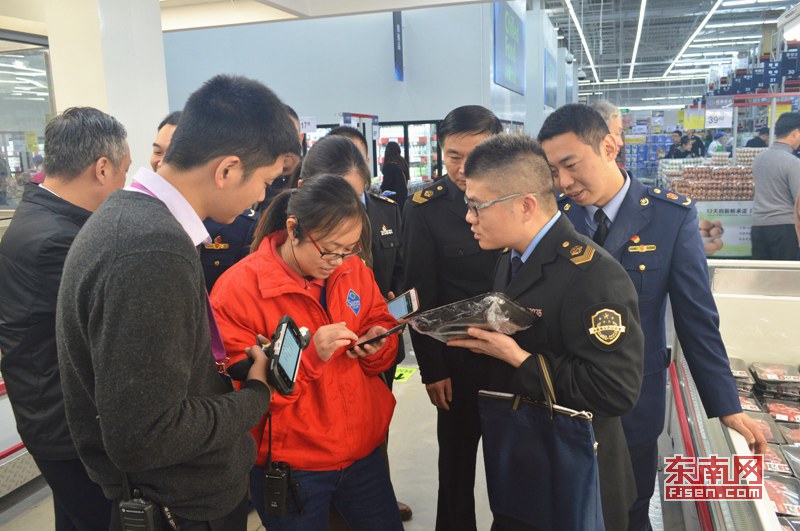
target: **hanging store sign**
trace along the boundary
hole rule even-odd
[[[522,95],[525,95],[525,37],[523,21],[511,7],[505,2],[494,2],[494,83]],[[556,79],[557,73],[554,69],[550,74]]]
[[[403,49],[402,26],[402,19],[400,11],[393,11],[393,30],[394,66],[395,80],[404,81],[404,66]]]
[[[712,129],[731,128],[733,124],[733,108],[726,108],[724,109],[706,109],[705,116],[705,129]]]

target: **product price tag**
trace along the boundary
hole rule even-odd
[[[729,108],[724,109],[706,109],[705,118],[705,128],[708,129],[731,128],[733,121],[733,109]]]
[[[315,133],[317,129],[317,122],[315,116],[305,116],[299,118],[301,133]]]

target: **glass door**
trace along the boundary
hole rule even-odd
[[[408,129],[408,152],[410,171],[410,181],[429,181],[434,179],[438,164],[438,148],[437,123],[419,123],[417,124],[409,124]]]

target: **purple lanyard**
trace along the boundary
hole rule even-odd
[[[229,361],[224,345],[214,314],[207,291],[204,287],[208,322],[210,331],[212,355],[220,373],[225,373],[225,363]],[[157,199],[159,199],[154,193],[138,182],[135,181],[131,183],[131,187],[140,191]]]

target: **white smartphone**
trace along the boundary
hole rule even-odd
[[[415,288],[413,288],[386,302],[387,303],[389,311],[395,319],[402,319],[416,312],[419,308],[418,294]]]

